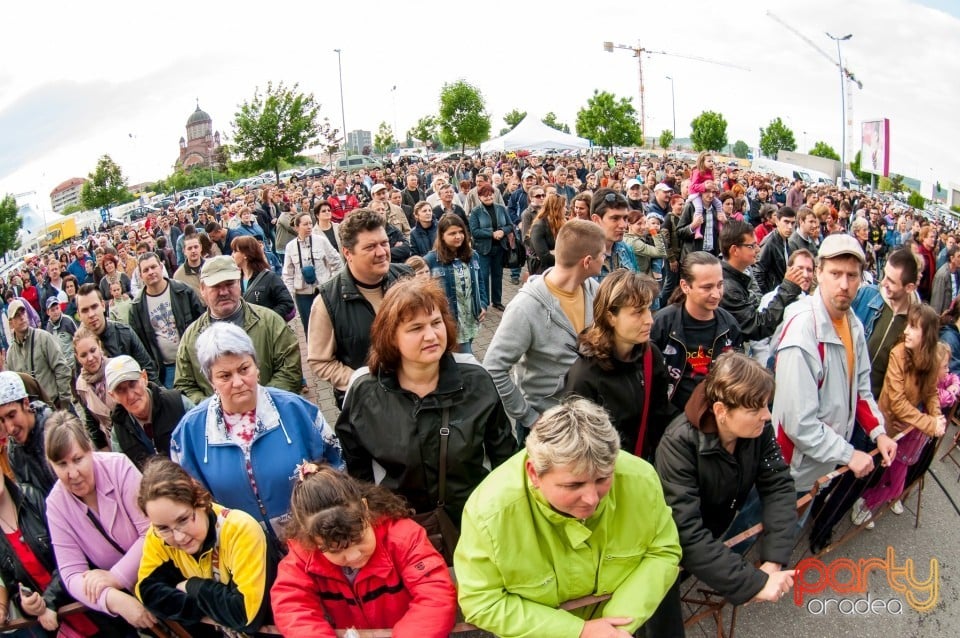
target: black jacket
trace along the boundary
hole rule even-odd
[[[762,502],[763,535],[760,542],[759,559],[785,565],[790,561],[796,527],[796,496],[794,482],[784,461],[771,424],[767,422],[758,438],[739,438],[732,454],[723,447],[718,436],[715,418],[707,403],[702,382],[688,401],[686,410],[669,425],[657,451],[655,467],[660,476],[666,502],[671,507],[683,550],[682,566],[737,606],[753,598],[766,584],[768,575],[723,544],[722,536],[755,486]]]
[[[8,453],[10,464],[18,483],[30,485],[46,496],[56,482],[57,478],[46,458],[44,447],[44,429],[45,421],[53,413],[46,404],[39,401],[34,401],[29,405],[35,416],[35,425],[29,433],[25,442],[21,445],[11,438]]]
[[[604,408],[608,413],[621,438],[621,449],[632,454],[635,450],[643,410],[644,388],[642,348],[638,347],[634,350],[634,359],[622,362],[614,357],[610,359],[611,367],[607,369],[600,365],[593,348],[585,343],[580,343],[578,358],[571,367],[565,378],[564,394],[573,394],[589,399]],[[653,344],[649,344],[653,357],[651,399],[641,457],[652,463],[656,448],[667,425],[678,411],[669,401],[667,392],[670,381],[661,351]]]
[[[772,336],[783,317],[785,307],[797,299],[802,291],[798,285],[788,280],[783,280],[773,298],[763,311],[758,310],[762,296],[755,279],[747,272],[740,272],[727,262],[722,262],[724,286],[721,307],[733,315],[739,325],[742,339],[746,341],[760,340]]]
[[[182,394],[179,390],[168,389],[149,382],[148,389],[151,395],[152,411],[151,417],[152,437],[148,436],[141,425],[132,417],[122,405],[117,404],[111,414],[111,422],[122,452],[142,471],[145,463],[149,457],[158,454],[169,457],[171,435],[185,413]]]
[[[128,355],[135,359],[143,370],[147,371],[149,380],[155,383],[160,383],[157,365],[133,329],[126,325],[110,320],[105,320],[105,328],[99,336],[106,354],[110,357],[114,357],[124,354]]]
[[[387,223],[386,230],[390,244],[391,260],[392,263],[403,263],[413,254],[410,244],[400,229]]]
[[[708,213],[713,219],[713,248],[710,252],[717,257],[721,255],[720,244],[720,225],[715,212],[708,211],[704,205],[704,222],[699,228],[701,238],[696,237],[696,229],[691,228],[695,209],[694,202],[688,202],[684,207],[677,225],[677,232],[681,246],[680,260],[691,252],[704,250],[703,246],[704,240],[702,236],[707,223]]]
[[[766,293],[773,289],[783,281],[787,268],[788,253],[792,253],[793,249],[788,239],[784,239],[776,229],[766,235],[761,243],[761,250],[756,262],[752,267],[755,278],[761,292]]]
[[[471,493],[489,472],[483,463],[486,455],[492,467],[496,467],[516,452],[518,447],[495,385],[489,373],[470,356],[446,354],[441,360],[439,382],[436,390],[422,398],[401,388],[395,375],[383,374],[379,378],[364,368],[358,371],[348,391],[336,428],[349,474],[370,483],[374,480],[373,461],[385,469],[386,475],[380,484],[405,497],[417,512],[427,512],[437,507],[439,485],[438,476],[441,417],[444,408],[450,409],[449,426],[451,431],[448,448],[446,509],[458,527],[463,506]]]
[[[375,314],[374,308],[360,293],[348,267],[343,267],[339,273],[320,286],[320,295],[333,325],[336,347],[336,356],[339,361],[355,370],[364,366],[370,346],[370,333]],[[404,276],[412,276],[413,272],[409,267],[392,263],[383,284],[383,293]]]
[[[438,223],[434,220],[429,228],[424,228],[419,222],[411,228],[410,241],[413,255],[424,256],[434,248],[437,233]]]
[[[707,373],[688,369],[687,352],[687,341],[683,328],[683,303],[674,303],[658,311],[655,317],[650,339],[663,353],[671,385],[668,389],[669,398],[677,408],[682,409],[693,390],[694,385],[703,380]],[[722,308],[717,308],[713,314],[717,323],[712,347],[707,354],[714,359],[724,352],[731,350],[741,350],[743,341],[737,321],[730,313]]]
[[[285,320],[291,319],[294,311],[294,302],[290,293],[279,276],[270,269],[265,269],[248,282],[247,287],[243,294],[243,300],[273,310]]]
[[[17,512],[17,517],[22,537],[44,570],[51,574],[52,579],[46,589],[41,589],[36,581],[30,576],[5,535],[0,534],[0,574],[11,598],[19,604],[19,586],[20,582],[34,591],[40,592],[48,608],[56,609],[73,601],[60,578],[46,520],[44,494],[31,485],[20,485],[6,477],[2,477],[8,495],[13,499]]]
[[[169,291],[172,312],[178,335],[182,336],[188,326],[203,314],[206,310],[196,293],[189,285],[179,281],[165,278]],[[131,305],[129,317],[130,327],[148,351],[158,371],[163,368],[164,364],[154,328],[150,320],[149,313],[146,288],[143,288]]]

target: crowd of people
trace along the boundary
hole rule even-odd
[[[0,623],[22,615],[38,622],[20,635],[132,636],[159,623],[177,622],[194,636],[256,632],[271,624],[284,635],[334,636],[334,630],[391,628],[396,636],[447,636],[459,618],[497,636],[683,636],[681,583],[694,576],[733,604],[779,601],[794,586],[791,554],[806,519],[813,554],[830,546],[843,519],[872,530],[880,508],[902,513],[901,494],[927,469],[960,391],[960,248],[951,228],[891,199],[721,166],[706,151],[692,164],[668,156],[514,157],[404,163],[384,169],[228,192],[180,212],[172,207],[133,227],[91,230],[68,246],[27,257],[3,279],[0,484]],[[338,410],[333,424],[306,396],[306,368],[333,388]],[[820,477],[843,465],[851,469],[822,488],[798,522],[796,503]],[[500,321],[481,362],[472,344],[494,311]],[[759,522],[764,536],[735,545],[728,541]],[[300,321],[306,341],[306,363],[292,323]],[[84,613],[57,614],[70,601],[82,602]],[[520,289],[507,304],[505,278]]]

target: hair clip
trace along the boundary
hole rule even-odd
[[[298,480],[302,482],[308,477],[320,471],[320,466],[315,463],[304,461],[295,467],[295,475]]]

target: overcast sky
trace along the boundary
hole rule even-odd
[[[632,98],[639,111],[637,64],[630,51],[603,52],[603,40],[740,65],[749,71],[664,55],[644,56],[647,134],[672,128],[670,75],[675,81],[677,137],[688,137],[690,121],[704,109],[719,111],[727,118],[729,140],[758,144],[759,128],[778,115],[793,129],[802,152],[823,139],[840,153],[842,119],[838,68],[809,45],[765,15],[769,8],[835,58],[836,48],[823,32],[854,35],[843,47],[845,62],[863,83],[863,90],[854,89],[855,148],[846,152],[851,159],[859,145],[859,122],[884,116],[891,119],[891,170],[924,180],[960,181],[958,105],[960,66],[960,3],[956,0],[809,0],[803,3],[741,2],[569,2],[565,0],[457,4],[432,0],[413,2],[206,2],[173,0],[150,4],[93,0],[83,2],[5,3],[0,67],[0,193],[37,190],[41,203],[49,208],[48,192],[63,180],[92,172],[98,157],[107,152],[119,163],[132,184],[170,174],[187,118],[198,103],[212,116],[214,127],[229,137],[236,106],[269,81],[295,83],[314,94],[325,117],[342,126],[336,48],[341,48],[346,127],[373,130],[384,120],[402,135],[422,115],[436,113],[440,87],[462,77],[483,91],[496,135],[505,113],[515,108],[541,116],[550,110],[574,129],[575,115],[596,88]]]

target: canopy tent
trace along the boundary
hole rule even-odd
[[[513,130],[502,136],[490,140],[481,144],[480,152],[521,150],[544,150],[548,149],[563,150],[589,149],[591,144],[588,140],[551,128],[537,118],[527,115]]]

